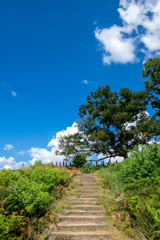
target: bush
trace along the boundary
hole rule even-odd
[[[23,216],[17,216],[12,214],[12,215],[7,216],[0,214],[0,239],[2,240],[11,239],[19,239],[17,238],[21,236],[21,239],[25,239],[25,228],[27,224]],[[12,238],[11,237],[12,234]]]
[[[139,228],[144,234],[148,238],[156,239],[160,239],[160,144],[151,144],[143,146],[139,147],[136,147],[130,152],[130,156],[122,162],[118,163],[111,164],[108,168],[100,170],[99,175],[101,178],[103,183],[110,188],[114,195],[117,200],[112,202],[110,208],[107,212],[114,212],[118,211],[119,217],[124,211],[126,216],[130,215],[131,224]]]
[[[86,157],[87,157],[85,153],[78,153],[73,159],[73,167],[75,167],[79,168],[83,166],[86,162]]]
[[[10,186],[9,188],[10,192],[10,195],[4,200],[3,205],[5,209],[11,211],[9,212],[13,212],[17,211],[21,214],[24,212],[26,212],[31,216],[35,215],[40,216],[45,207],[50,201],[54,199],[53,197],[50,197],[49,193],[41,189],[39,184],[35,182],[31,181],[26,178],[20,178],[17,182],[13,182]]]
[[[53,203],[54,199],[60,198],[62,196],[64,187],[68,185],[71,179],[70,174],[61,169],[53,168],[49,165],[42,165],[41,161],[37,161],[34,166],[24,167],[18,170],[2,170],[0,173],[0,239],[33,239],[33,230],[40,230],[39,226],[41,225],[41,230],[45,225],[46,219],[45,215],[50,208],[51,203]]]
[[[85,163],[87,164],[84,164],[82,168],[80,168],[80,171],[83,173],[90,173],[91,172],[92,173],[101,168],[101,166],[97,165],[98,166],[94,165],[90,165],[89,163]]]

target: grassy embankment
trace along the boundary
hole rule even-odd
[[[160,144],[151,144],[153,145],[143,146],[140,152],[137,147],[132,151],[129,157],[120,163],[116,163],[112,164],[107,168],[102,168],[98,173],[104,188],[105,188],[103,198],[106,210],[109,215],[111,215],[112,219],[119,229],[125,230],[130,236],[134,236],[133,228],[140,230],[147,239],[152,239],[156,240],[160,239]]]
[[[56,216],[55,209],[55,202],[62,197],[64,192],[64,188],[68,185],[71,179],[71,175],[61,168],[51,168],[51,164],[41,165],[41,161],[36,162],[34,166],[27,167],[27,168],[14,171],[12,170],[2,170],[0,173],[0,240],[14,239],[18,240],[27,239],[35,239],[35,235],[43,231],[48,222],[54,221]]]

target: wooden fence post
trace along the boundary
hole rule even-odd
[[[58,162],[56,162],[56,166],[58,166]]]
[[[64,166],[64,160],[63,162],[63,168]]]
[[[51,166],[53,169],[53,162],[51,162]]]

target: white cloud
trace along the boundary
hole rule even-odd
[[[58,139],[60,136],[64,136],[70,134],[74,134],[78,132],[78,130],[76,122],[74,122],[71,127],[67,127],[66,130],[63,130],[56,133],[56,137],[52,137],[54,138],[48,143],[47,147],[58,147]]]
[[[104,54],[103,61],[105,64],[109,64],[112,62],[125,64],[126,63],[133,62],[139,58],[135,57],[137,52],[141,52],[145,54],[144,59],[147,56],[154,56],[159,54],[160,48],[160,0],[120,0],[118,11],[120,15],[122,22],[122,26],[113,25],[110,28],[96,29],[95,36],[102,45],[104,50]]]
[[[64,157],[65,156],[56,155],[55,152],[57,150],[58,146],[58,139],[60,136],[64,136],[69,134],[73,134],[78,132],[77,124],[76,123],[72,123],[74,124],[70,127],[67,127],[66,130],[63,130],[56,133],[56,137],[53,137],[49,143],[48,143],[47,147],[49,147],[52,149],[48,150],[45,148],[32,148],[28,151],[30,154],[33,160],[29,161],[32,165],[34,164],[36,160],[41,160],[43,164],[44,163],[48,163],[52,162],[54,163],[63,161]]]
[[[28,152],[26,151],[20,150],[22,151],[16,153],[19,155],[24,155]]]
[[[17,93],[15,91],[11,91],[11,93],[15,98],[17,95]]]
[[[7,165],[13,164],[15,159],[13,157],[9,157],[8,159],[3,156],[4,157],[0,157],[0,166],[2,165],[9,164]]]
[[[103,44],[106,54],[104,54],[103,58],[103,62],[106,64],[110,64],[111,62],[120,63],[134,62],[135,60],[135,56],[134,51],[135,53],[135,48],[133,42],[134,41],[130,38],[126,38],[122,35],[125,33],[127,33],[128,29],[124,32],[124,29],[115,25],[114,26],[108,29],[103,29],[101,30],[97,29],[95,33],[96,38]]]
[[[11,169],[15,167],[16,165],[15,158],[13,157],[6,158],[5,156],[1,157],[0,158],[0,167],[8,169],[8,168],[12,168]]]
[[[26,162],[16,162],[14,157],[11,157],[7,158],[4,156],[2,157],[0,157],[0,169],[10,169],[8,168],[13,169],[17,169],[21,167],[23,165],[27,165]]]
[[[115,161],[120,162],[121,162],[125,159],[123,157],[118,156],[114,157],[104,159],[105,166],[109,161],[112,163],[117,162]],[[98,159],[104,158],[106,156],[104,155],[102,153],[98,155],[97,158]]]
[[[5,165],[2,169],[11,169],[13,168],[9,165]]]
[[[88,80],[84,80],[80,82],[83,83],[87,85],[89,83]]]
[[[10,144],[6,144],[4,148],[4,150],[7,150],[8,151],[14,148],[14,146]]]

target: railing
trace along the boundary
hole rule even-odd
[[[65,167],[70,166],[71,167],[72,166],[72,162],[62,161],[64,162],[56,162],[56,164],[54,165],[52,161],[51,164],[52,168],[53,166],[56,166],[59,167],[57,166],[61,167]],[[90,165],[102,165],[103,167],[105,165],[104,161],[101,161],[100,164],[98,164],[98,161],[96,160],[89,160],[88,163],[89,161]],[[95,164],[92,163],[95,162]]]

